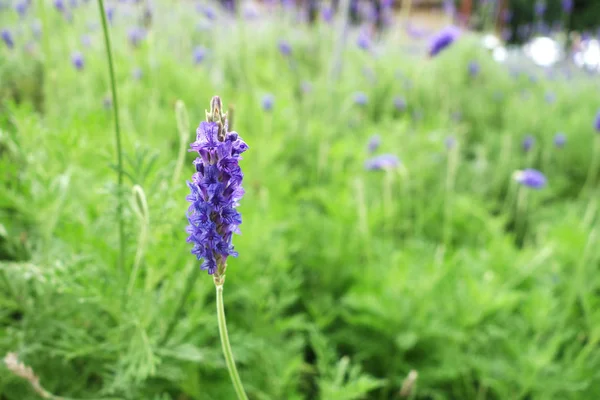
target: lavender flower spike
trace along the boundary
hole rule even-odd
[[[546,186],[547,182],[546,178],[543,173],[537,170],[533,169],[527,169],[520,171],[516,171],[514,175],[514,179],[519,183],[530,188],[535,189],[541,189]]]
[[[597,113],[597,114],[594,121],[594,127],[597,132],[600,133],[600,109]]]
[[[366,170],[388,170],[397,168],[400,164],[398,157],[392,154],[384,154],[377,156],[366,161],[365,166]]]
[[[0,35],[7,47],[12,49],[14,46],[14,41],[12,35],[10,31],[6,29],[3,29]]]
[[[222,112],[222,103],[217,95],[211,101],[211,110],[206,112],[207,121],[201,122],[196,132],[197,136],[196,141],[192,143],[190,151],[195,151],[200,155],[193,163],[196,169],[191,181],[187,183],[192,193],[185,198],[190,204],[187,214],[189,224],[186,230],[189,235],[187,241],[194,244],[191,253],[204,260],[200,267],[214,277],[216,285],[224,282],[228,256],[235,257],[239,254],[233,250],[232,239],[233,233],[240,233],[239,226],[242,222],[240,213],[236,209],[244,193],[242,186],[243,174],[239,165],[242,153],[249,148],[237,133],[228,131],[227,114]]]
[[[429,48],[428,52],[430,57],[433,57],[437,55],[443,50],[448,47],[457,40],[461,32],[459,28],[455,26],[450,26],[443,29],[434,36],[429,44]]]

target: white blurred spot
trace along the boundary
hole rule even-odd
[[[547,67],[554,65],[561,59],[561,47],[558,42],[548,37],[536,37],[524,46],[524,51],[527,56],[531,58],[534,63],[540,66]]]

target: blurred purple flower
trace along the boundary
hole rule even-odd
[[[554,145],[558,148],[562,148],[565,146],[567,139],[566,140],[566,135],[563,133],[557,133],[554,138]]]
[[[534,12],[537,17],[543,17],[546,11],[546,4],[544,0],[537,0],[534,6]]]
[[[545,101],[549,104],[554,104],[556,101],[556,97],[555,93],[551,92],[547,92],[545,95]]]
[[[216,17],[216,13],[213,8],[198,3],[197,7],[197,11],[202,12],[206,18],[210,20],[214,20]]]
[[[312,87],[313,89],[311,82],[307,81],[303,81],[301,84],[301,88],[302,92],[306,94],[312,92]]]
[[[64,12],[65,10],[65,5],[63,0],[54,0],[54,5],[56,9],[60,12]]]
[[[367,33],[365,31],[361,31],[358,36],[356,42],[358,47],[362,49],[363,50],[369,50],[371,46],[371,40]]]
[[[12,49],[14,46],[14,41],[12,35],[10,31],[6,29],[2,29],[0,35],[2,38],[2,39],[8,48]]]
[[[106,17],[108,21],[108,22],[112,24],[115,12],[115,8],[110,6],[105,8]]]
[[[368,144],[368,153],[371,154],[375,152],[379,147],[381,143],[381,139],[379,135],[374,135],[370,137]]]
[[[400,165],[400,161],[397,156],[390,154],[383,154],[370,159],[365,162],[365,169],[370,170],[388,170],[396,168]]]
[[[507,42],[511,40],[513,33],[512,29],[509,27],[505,27],[504,29],[503,27],[501,34],[503,41]]]
[[[15,10],[19,15],[23,19],[26,15],[28,8],[28,3],[25,1],[24,0],[17,2],[17,4],[15,6]]]
[[[501,16],[504,23],[510,23],[511,21],[513,16],[513,12],[509,9],[504,9]]]
[[[480,70],[480,66],[478,62],[476,61],[471,61],[468,66],[468,70],[469,74],[471,77],[475,77],[479,74]]]
[[[529,152],[533,146],[535,142],[535,138],[533,136],[529,135],[527,136],[526,136],[522,143],[522,147],[524,152]]]
[[[514,177],[517,182],[523,185],[533,189],[540,189],[546,186],[547,182],[546,178],[543,173],[537,170],[533,169],[526,169],[521,171],[516,171]]]
[[[600,109],[597,113],[594,124],[594,126],[597,132],[600,133]]]
[[[326,6],[322,9],[321,14],[323,19],[326,23],[330,23],[333,21],[334,15],[334,10],[333,8],[329,6]]]
[[[427,36],[430,33],[426,29],[418,27],[409,22],[406,26],[406,31],[408,35],[415,39],[421,39]]]
[[[393,99],[395,109],[400,112],[405,110],[407,105],[406,101],[403,97],[397,96]]]
[[[279,41],[278,46],[280,53],[285,56],[290,56],[292,52],[292,48],[288,41],[282,40]]]
[[[198,46],[194,48],[193,55],[193,59],[195,64],[199,64],[202,63],[206,56],[207,51],[205,47],[200,46]]]
[[[264,111],[272,111],[272,110],[274,106],[275,99],[274,95],[271,94],[267,94],[263,96],[262,101],[262,107]]]
[[[569,14],[571,13],[573,9],[574,1],[572,0],[562,0],[562,8],[565,13]]]
[[[128,39],[130,43],[133,47],[138,47],[141,42],[142,42],[146,35],[146,33],[144,29],[139,27],[133,27],[128,30]]]
[[[445,145],[448,150],[449,150],[455,147],[456,141],[454,137],[450,136],[445,139]]]
[[[85,48],[89,48],[91,44],[91,39],[90,35],[86,34],[84,34],[83,36],[82,34],[81,41],[82,44]]]
[[[82,70],[84,66],[84,60],[83,56],[80,52],[76,52],[72,54],[72,58],[71,59],[74,66],[77,70]]]
[[[443,7],[445,14],[451,17],[454,17],[456,11],[455,2],[454,0],[444,0],[443,5]]]
[[[459,28],[455,26],[450,26],[443,29],[436,34],[431,41],[429,45],[429,50],[428,52],[430,57],[433,57],[437,55],[443,50],[450,46],[459,37],[461,32]]]
[[[364,106],[367,104],[368,100],[368,96],[363,92],[358,92],[354,94],[354,103],[360,106]]]

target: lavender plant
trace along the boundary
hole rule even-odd
[[[239,400],[247,398],[235,364],[227,331],[223,300],[223,288],[228,256],[237,257],[238,253],[233,249],[232,238],[234,233],[240,233],[239,226],[242,222],[240,213],[236,209],[244,193],[242,186],[243,174],[239,165],[241,154],[247,150],[248,146],[236,132],[229,132],[227,113],[223,112],[220,97],[214,96],[210,104],[210,111],[206,111],[206,121],[201,122],[196,132],[196,141],[192,143],[190,151],[197,152],[199,156],[194,162],[196,171],[188,183],[191,193],[186,199],[190,204],[187,214],[189,224],[186,230],[189,235],[187,241],[193,244],[192,254],[203,261],[200,268],[212,275],[216,289],[217,316],[223,351],[233,385]]]

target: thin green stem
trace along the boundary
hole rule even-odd
[[[117,95],[116,84],[110,39],[105,9],[103,0],[97,0],[102,23],[104,37],[110,76],[115,130],[117,154],[118,176],[118,193],[117,214],[119,229],[119,268],[122,273],[124,269],[125,245],[124,231],[122,189],[123,183],[123,166],[122,155],[121,136],[120,131],[118,99]]]
[[[216,284],[216,298],[217,314],[219,330],[223,351],[230,377],[239,400],[249,400],[245,393],[242,383],[237,370],[233,356],[227,330],[223,299],[223,284]]]

